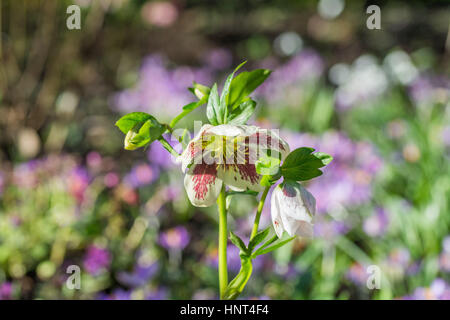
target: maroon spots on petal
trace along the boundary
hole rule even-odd
[[[242,179],[248,181],[249,181],[253,184],[257,184],[259,181],[260,175],[256,172],[256,168],[255,165],[251,164],[237,164],[236,166]]]
[[[194,186],[195,198],[198,199],[203,200],[209,190],[210,186],[216,181],[217,170],[215,165],[200,164],[195,166],[193,170],[193,174],[192,181],[194,182]]]
[[[265,131],[260,131],[255,133],[252,137],[256,137],[256,142],[260,150],[261,149],[272,149],[272,150],[276,148],[279,150],[286,151],[286,149],[283,143],[280,139],[272,137],[272,135]],[[278,146],[273,145],[278,142]],[[275,142],[272,141],[275,140]]]

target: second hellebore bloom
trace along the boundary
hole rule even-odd
[[[184,183],[189,199],[194,206],[201,207],[206,207],[214,204],[221,190],[223,183],[236,191],[250,190],[259,192],[265,188],[260,185],[261,175],[256,172],[255,162],[262,156],[270,150],[272,156],[278,153],[282,161],[289,152],[289,146],[274,131],[260,128],[255,126],[237,125],[230,125],[225,124],[217,126],[204,125],[194,139],[190,142],[178,161],[182,163],[182,169],[186,174]]]
[[[294,181],[285,181],[274,189],[271,199],[271,211],[272,221],[277,235],[280,239],[284,230],[291,236],[296,235],[304,237],[313,237],[313,222],[315,213],[316,201],[312,194],[305,189],[301,184]]]

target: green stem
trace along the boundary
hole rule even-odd
[[[252,231],[250,238],[251,241],[256,234],[257,234],[258,230],[259,223],[261,215],[268,192],[270,188],[271,187],[266,187],[264,190],[264,191],[258,204],[257,211]]]
[[[182,112],[177,116],[170,122],[169,126],[172,128],[184,117],[192,111],[193,110],[187,110]]]
[[[219,263],[218,268],[219,276],[220,298],[224,300],[226,290],[228,285],[227,259],[227,217],[225,193],[225,186],[223,186],[218,198],[217,201],[219,212],[219,257],[218,255]]]
[[[172,146],[161,136],[158,140],[166,150],[170,152],[170,153],[176,157],[180,156],[180,154],[174,150]]]

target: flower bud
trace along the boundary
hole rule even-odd
[[[194,83],[193,87],[195,96],[200,100],[206,95],[209,95],[210,89],[209,87],[196,83]]]
[[[124,141],[124,148],[127,150],[134,150],[140,147],[132,142],[138,133],[138,126],[135,126],[135,127],[128,131]]]

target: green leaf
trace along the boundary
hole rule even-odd
[[[217,87],[217,84],[214,84],[210,92],[208,100],[206,114],[209,121],[212,125],[217,125],[223,122],[218,113],[219,107],[219,99]]]
[[[230,230],[230,234],[229,238],[234,245],[238,247],[243,254],[247,255],[248,251],[248,250],[243,241],[235,234],[231,231]]]
[[[227,115],[228,99],[230,88],[231,83],[233,79],[235,72],[237,72],[246,62],[245,60],[244,62],[237,66],[233,72],[228,76],[226,80],[221,94],[218,111],[218,114],[223,123],[228,122],[226,121]]]
[[[312,154],[322,161],[323,165],[325,166],[329,164],[333,159],[333,157],[332,156],[325,153],[319,152],[315,152],[317,153]]]
[[[250,99],[241,103],[238,107],[231,111],[231,112],[228,117],[227,123],[234,125],[240,125],[245,124],[252,115],[256,107],[256,102]]]
[[[299,148],[291,152],[286,158],[281,168],[281,173],[284,178],[290,180],[298,181],[302,181],[309,180],[322,174],[322,171],[318,169],[324,166],[331,162],[332,157],[326,154],[322,153],[311,153],[315,150],[313,148],[309,148],[303,147],[304,148]]]
[[[271,228],[267,228],[257,233],[249,243],[248,247],[248,251],[251,253],[255,247],[265,239],[269,233],[270,229]]]
[[[252,258],[253,258],[260,255],[268,253],[277,249],[283,246],[291,241],[297,237],[293,236],[285,240],[283,240],[274,244],[274,245],[268,247],[264,246],[262,247],[252,254]]]
[[[152,116],[144,112],[132,112],[120,118],[115,124],[124,134],[126,134],[137,125],[141,125],[148,120],[152,118],[155,119]]]
[[[269,75],[270,75],[271,71],[266,69],[258,69],[249,72],[245,71],[240,73],[239,75],[234,78],[230,86],[230,91],[228,100],[228,104],[232,110],[240,105],[254,90],[266,80]]]
[[[270,245],[274,242],[280,239],[277,237],[279,236],[275,235],[273,237],[268,240],[261,246],[260,246],[259,250],[261,250],[269,246]]]

